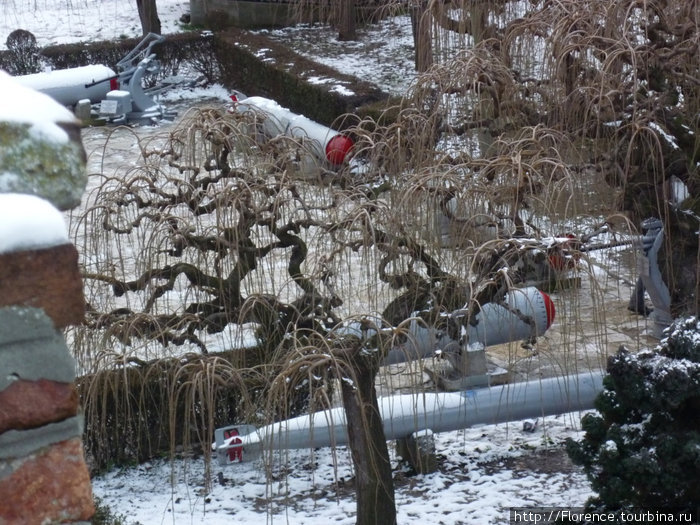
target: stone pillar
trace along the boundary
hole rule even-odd
[[[418,473],[425,474],[436,472],[438,468],[435,439],[433,432],[428,429],[415,432],[405,438],[400,439],[396,441],[397,450],[397,454],[409,463]]]
[[[72,113],[46,96],[18,86],[4,73],[0,72],[0,163],[0,331],[0,524],[74,523],[89,520],[94,513],[91,485],[82,445],[82,420],[75,385],[75,364],[60,330],[68,325],[80,323],[84,316],[84,303],[77,251],[69,241],[62,211],[79,205],[86,181],[84,151],[79,139],[79,129]]]

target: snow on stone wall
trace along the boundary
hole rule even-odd
[[[0,71],[0,193],[12,192],[33,194],[49,200],[62,211],[75,207],[79,204],[87,182],[85,167],[85,153],[80,139],[79,124],[72,112],[46,95],[23,86],[4,72]]]
[[[0,72],[0,224],[0,408],[0,523],[58,523],[83,522],[93,516],[94,510],[89,472],[83,456],[82,425],[75,381],[75,364],[60,329],[83,321],[84,302],[77,250],[69,241],[63,216],[56,207],[69,208],[80,202],[85,183],[85,161],[81,143],[71,139],[71,127],[75,125],[71,112],[40,94],[24,88],[17,88],[9,78]]]

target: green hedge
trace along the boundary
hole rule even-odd
[[[161,77],[177,74],[185,65],[205,77],[207,82],[211,83],[220,81],[221,77],[217,61],[214,53],[212,32],[186,32],[166,36],[165,41],[153,47],[161,65]],[[139,44],[140,38],[120,39],[122,40],[66,44],[46,47],[39,50],[41,62],[52,69],[68,69],[93,64],[105,65],[116,70],[116,64]],[[14,54],[9,51],[0,52],[0,70],[13,71]]]
[[[215,53],[221,66],[223,83],[250,96],[264,96],[275,100],[281,105],[326,125],[344,126],[336,120],[344,114],[356,112],[360,107],[388,99],[387,95],[375,86],[298,55],[284,46],[261,35],[238,29],[230,29],[215,35],[214,42]],[[330,78],[338,82],[316,84],[309,82],[310,77]],[[332,90],[335,83],[339,84],[354,94],[348,95]]]

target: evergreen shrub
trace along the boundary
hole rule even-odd
[[[582,465],[597,495],[587,502],[591,510],[611,511],[633,509],[695,509],[700,503],[700,321],[693,317],[676,321],[665,333],[665,337],[656,348],[633,354],[623,347],[609,361],[603,391],[596,400],[597,413],[586,414],[581,421],[585,434],[582,441],[567,440],[567,450],[573,462]]]

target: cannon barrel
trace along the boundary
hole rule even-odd
[[[454,393],[422,393],[397,395],[379,398],[379,404],[386,440],[404,438],[422,430],[429,430],[436,433],[461,429],[480,424],[492,424],[591,409],[597,396],[603,389],[603,371],[593,371],[589,373],[521,382]],[[347,428],[344,409],[339,407],[282,421],[260,428],[249,425],[233,425],[215,430],[215,448],[220,463],[224,465],[257,457],[264,450],[296,449],[346,445],[348,441]]]

